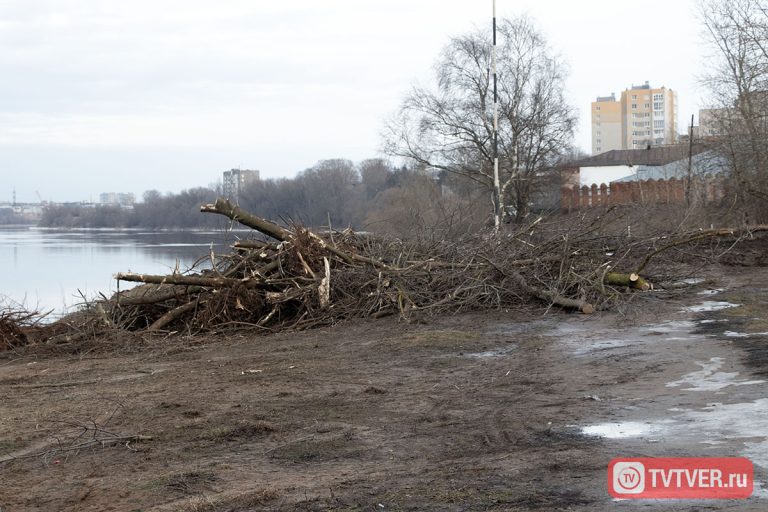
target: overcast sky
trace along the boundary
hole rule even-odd
[[[205,0],[0,0],[0,201],[10,200],[14,186],[19,201],[36,201],[36,190],[44,200],[97,200],[99,192],[177,191],[218,181],[222,171],[236,167],[261,170],[263,177],[292,176],[322,159],[340,157],[356,160],[379,156],[381,127],[413,83],[428,84],[437,55],[449,38],[478,26],[490,28],[491,0]],[[569,99],[581,111],[577,145],[589,151],[589,103],[597,97],[646,81],[678,91],[681,127],[702,104],[697,78],[702,72],[701,30],[695,15],[695,0],[648,0],[642,3],[594,0],[497,0],[498,17],[529,14],[570,67]]]

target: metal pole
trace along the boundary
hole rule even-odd
[[[686,205],[688,208],[691,204],[691,193],[693,176],[692,167],[693,145],[694,113],[691,116],[691,121],[689,129],[689,139],[687,175],[686,182],[685,191],[685,195]]]
[[[500,188],[498,152],[498,108],[497,85],[496,52],[496,0],[493,0],[493,36],[492,59],[493,85],[493,146],[494,168],[494,225],[496,229],[500,228],[502,210]]]

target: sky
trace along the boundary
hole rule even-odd
[[[347,158],[354,161],[381,156],[381,131],[413,84],[429,85],[437,58],[450,37],[490,25],[492,0],[154,0],[0,0],[0,202],[10,201],[15,188],[18,202],[97,200],[100,192],[177,191],[220,181],[222,172],[231,168],[260,169],[262,177],[290,177],[325,158]],[[596,96],[616,93],[645,81],[677,90],[682,127],[703,104],[703,92],[698,83],[706,61],[694,0],[647,0],[642,3],[595,0],[497,0],[497,17],[529,15],[570,69],[567,98],[581,115],[575,143],[586,152],[590,149],[589,106]]]

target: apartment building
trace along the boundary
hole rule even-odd
[[[108,192],[104,193],[101,193],[99,197],[99,202],[103,205],[121,206],[126,207],[133,206],[135,202],[135,195],[132,193],[123,193]]]
[[[230,199],[236,203],[238,203],[241,190],[247,185],[260,179],[259,170],[251,170],[231,169],[231,170],[223,172],[223,194],[226,198]]]
[[[676,92],[665,87],[652,88],[648,82],[642,85],[635,85],[621,93],[621,97],[618,101],[614,95],[607,97],[599,97],[592,104],[592,153],[596,154],[616,149],[640,149],[676,143],[678,117]]]
[[[607,151],[618,149],[622,149],[622,118],[621,103],[617,101],[615,95],[611,93],[611,96],[597,97],[596,101],[592,103],[591,109],[592,115],[592,154],[598,154]]]

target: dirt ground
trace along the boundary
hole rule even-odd
[[[414,510],[768,510],[768,495],[760,485],[753,498],[741,502],[616,502],[607,495],[607,462],[619,456],[750,456],[762,482],[768,465],[768,382],[768,268],[712,268],[693,289],[646,293],[621,311],[588,316],[541,310],[499,312],[427,319],[409,324],[387,319],[294,334],[267,336],[240,334],[189,339],[155,340],[141,352],[91,352],[77,355],[1,354],[0,363],[0,511],[93,511]]]

